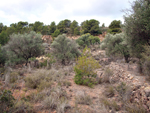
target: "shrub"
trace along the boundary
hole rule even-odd
[[[93,44],[97,43],[100,44],[100,39],[99,38],[88,33],[86,34],[85,34],[78,38],[76,41],[80,46],[80,47],[85,48],[85,47],[90,45]]]
[[[78,104],[82,104],[89,105],[93,102],[92,101],[91,97],[84,92],[78,92],[75,98],[76,100],[77,105]]]
[[[51,45],[52,49],[53,49],[53,53],[56,57],[57,59],[61,60],[61,62],[64,66],[66,63],[67,60],[68,62],[72,59],[80,55],[80,52],[78,50],[78,45],[72,40],[66,37],[66,35],[60,35],[56,38],[55,39]]]
[[[103,42],[101,47],[102,49],[107,48],[106,50],[106,54],[109,56],[123,56],[125,60],[128,64],[129,61],[129,58],[130,56],[128,43],[127,43],[125,34],[124,33],[120,33],[120,34],[113,35],[109,34],[107,34]]]
[[[113,97],[115,93],[114,87],[113,86],[109,86],[105,88],[107,89],[104,91],[104,94],[108,97]]]
[[[35,113],[33,109],[33,107],[30,103],[23,100],[20,100],[15,104],[13,112],[16,113]]]
[[[120,100],[124,101],[122,102],[127,102],[130,98],[131,92],[131,88],[127,85],[125,84],[127,83],[121,82],[116,88],[116,90],[118,93],[120,97]]]
[[[14,100],[15,100],[13,96],[12,97],[12,92],[9,90],[1,90],[0,93],[0,109],[2,113],[5,112],[9,112],[10,108],[14,105]]]
[[[101,67],[100,66],[99,63],[95,60],[94,59],[91,55],[89,57],[89,54],[86,54],[91,50],[86,48],[83,50],[83,52],[82,56],[79,57],[77,61],[77,63],[74,68],[74,70],[76,74],[74,80],[76,84],[85,85],[92,87],[94,83],[95,85],[96,83],[96,78],[97,74],[93,71],[96,69]]]
[[[52,32],[52,37],[56,37],[61,34],[60,33],[60,32],[57,28],[54,32],[53,34]]]
[[[17,81],[19,76],[20,75],[16,72],[12,72],[11,74],[10,72],[10,82],[13,83]]]
[[[104,75],[102,77],[102,82],[110,82],[110,78],[113,74],[113,71],[111,70],[112,69],[106,68],[104,72]]]
[[[44,83],[49,82],[50,82],[54,79],[52,79],[51,71],[41,70],[43,69],[39,70],[31,75],[31,76],[26,77],[25,80],[25,85],[30,88],[34,88],[34,89],[39,87],[41,90],[41,86],[43,88],[44,87],[42,83],[44,79],[46,82]],[[48,83],[47,85],[49,86]]]

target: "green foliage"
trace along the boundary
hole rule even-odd
[[[72,59],[80,55],[79,51],[78,50],[78,45],[72,40],[66,37],[66,35],[60,35],[56,38],[55,39],[51,45],[52,49],[53,49],[53,53],[56,57],[57,59],[61,60],[62,64],[64,64],[65,66],[67,60],[68,62]]]
[[[3,30],[0,34],[0,43],[1,45],[5,45],[9,40],[7,33],[4,31]]]
[[[92,87],[94,84],[98,83],[96,82],[96,78],[97,74],[93,71],[96,69],[101,67],[100,66],[98,62],[92,58],[93,57],[89,54],[90,50],[90,49],[85,48],[83,52],[82,56],[79,57],[77,61],[77,63],[74,68],[74,70],[76,74],[74,80],[76,84],[85,85],[90,86],[88,87]]]
[[[87,20],[81,23],[81,26],[84,31],[84,33],[90,33],[92,35],[98,35],[100,31],[99,25],[99,21],[92,19],[91,20]]]
[[[29,59],[29,58],[36,57],[37,57],[43,54],[43,49],[41,35],[39,34],[34,33],[36,32],[33,32],[33,31],[28,34],[27,33],[23,34],[14,34],[10,36],[10,40],[9,40],[8,44],[5,45],[4,48],[7,52],[7,55],[9,59],[8,63],[13,63],[11,64],[20,63],[27,63]]]
[[[121,26],[121,21],[120,20],[116,21],[118,20],[114,20],[114,22],[113,20],[109,26],[110,29],[119,28],[121,28],[120,24]]]
[[[1,46],[0,44],[0,64],[4,65],[7,59],[6,52]]]
[[[106,54],[109,56],[113,55],[114,56],[120,55],[124,57],[126,62],[128,63],[129,62],[129,58],[130,56],[128,43],[127,43],[125,34],[124,33],[120,33],[120,34],[113,35],[109,34],[107,34],[101,45],[102,50],[103,49],[107,48],[106,50]]]
[[[79,35],[79,33],[78,22],[74,20],[71,24],[70,29],[71,27],[71,34],[74,35]]]
[[[50,24],[49,28],[50,26],[49,33],[50,34],[54,33],[54,32],[56,29],[56,25],[54,21]],[[57,36],[56,35],[56,37],[57,37]]]
[[[100,44],[100,39],[98,37],[91,35],[88,33],[86,34],[85,34],[78,38],[76,41],[82,48],[86,48],[85,47],[90,45],[93,44],[97,43]]]
[[[130,47],[130,54],[131,52],[133,57],[134,56],[141,59],[141,53],[144,52],[144,47],[142,46],[146,44],[150,45],[150,20],[149,22],[150,14],[150,1],[146,0],[138,0],[134,1],[131,5],[131,9],[129,11],[131,12],[126,12],[130,14],[129,15],[125,15],[124,18],[125,19],[124,26],[124,31],[126,34],[128,39],[127,40]]]
[[[57,28],[54,32],[53,34],[52,32],[52,37],[56,37],[61,34],[60,33],[60,32]]]
[[[15,100],[13,96],[12,97],[12,92],[9,90],[0,90],[0,109],[2,113],[8,112],[10,109],[14,104],[14,100]]]
[[[57,28],[60,32],[61,34],[66,33],[65,26],[65,24],[63,20],[59,22],[57,26]]]
[[[114,20],[114,22],[113,20],[109,26],[109,29],[107,31],[108,33],[113,34],[121,33],[122,32],[121,29],[121,21],[120,20],[116,21],[118,20]]]
[[[143,68],[142,72],[146,75],[150,77],[150,46],[146,45],[144,47],[145,50],[146,51],[141,54],[142,56],[141,64]]]
[[[115,28],[111,29],[108,29],[107,32],[114,35],[118,33],[121,33],[122,32],[120,28]]]

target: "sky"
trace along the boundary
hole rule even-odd
[[[99,21],[101,26],[105,22],[105,26],[109,26],[110,23],[114,20],[121,20],[123,24],[123,21],[124,23],[123,16],[125,13],[120,10],[130,8],[131,4],[129,3],[135,0],[2,0],[0,4],[0,23],[4,23],[2,24],[9,26],[13,23],[17,23],[20,21],[26,21],[29,23],[34,23],[35,21],[39,21],[44,23],[46,25],[50,25],[51,21],[55,21],[57,25],[61,20],[68,19],[72,21],[75,20],[79,23],[79,26],[83,21],[87,20],[94,19]]]

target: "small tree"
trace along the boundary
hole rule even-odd
[[[55,39],[51,45],[54,55],[59,59],[60,59],[62,64],[65,65],[66,63],[67,60],[69,62],[71,59],[76,57],[79,56],[80,52],[78,50],[78,45],[72,40],[66,37],[66,35],[62,34],[64,35],[60,35],[56,38]]]
[[[7,55],[9,59],[9,62],[7,63],[25,63],[27,64],[29,58],[36,57],[37,57],[43,54],[43,48],[42,43],[41,34],[35,34],[37,33],[32,31],[28,34],[27,33],[23,34],[14,34],[10,36],[10,40],[9,40],[8,44],[5,45],[4,48],[7,52]]]

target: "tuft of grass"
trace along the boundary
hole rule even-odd
[[[76,99],[76,103],[79,104],[83,104],[88,105],[92,104],[92,98],[84,92],[78,92],[75,98]]]
[[[104,92],[105,96],[111,98],[109,97],[113,97],[115,93],[114,87],[112,86],[107,86],[105,91]]]
[[[102,82],[109,83],[110,83],[110,78],[113,74],[113,71],[111,69],[107,68],[104,70],[104,75],[102,77]]]

